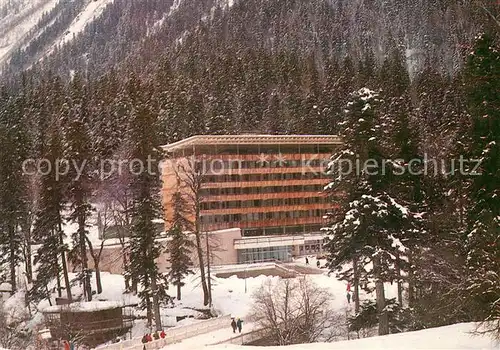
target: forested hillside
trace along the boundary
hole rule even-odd
[[[380,64],[389,50],[398,46],[406,57],[412,75],[421,70],[426,61],[432,61],[435,68],[450,75],[461,65],[461,52],[471,41],[475,34],[491,22],[489,15],[496,7],[492,1],[377,1],[274,1],[253,0],[249,1],[193,0],[142,1],[122,0],[116,1],[98,0],[102,11],[96,11],[69,43],[60,40],[77,20],[96,7],[95,2],[84,0],[55,2],[51,5],[46,1],[35,1],[30,9],[22,8],[22,0],[10,0],[0,8],[5,17],[2,24],[4,35],[31,11],[46,5],[46,12],[37,19],[32,17],[32,27],[19,41],[11,54],[10,64],[4,69],[12,74],[47,57],[43,65],[66,75],[72,70],[79,70],[88,67],[91,74],[99,75],[127,59],[155,64],[155,56],[168,53],[176,61],[175,50],[187,35],[195,37],[199,44],[208,48],[218,47],[220,55],[229,50],[248,48],[262,49],[276,53],[283,51],[295,51],[303,55],[314,54],[320,66],[329,58],[343,59],[347,55],[358,61],[371,52]]]

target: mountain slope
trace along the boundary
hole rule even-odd
[[[377,62],[381,62],[390,50],[396,48],[404,52],[411,75],[415,75],[428,62],[432,62],[436,69],[452,75],[463,61],[463,52],[474,36],[492,20],[476,1],[468,0],[455,1],[447,0],[376,0],[372,1],[356,0],[347,2],[340,0],[244,0],[151,0],[147,1],[131,0],[75,0],[71,2],[61,1],[24,36],[23,45],[4,49],[4,62],[7,50],[11,59],[5,71],[12,74],[29,67],[43,58],[43,66],[65,75],[74,70],[86,70],[98,75],[129,60],[141,63],[141,67],[154,62],[158,56],[175,52],[179,45],[185,45],[185,38],[191,34],[193,40],[210,47],[238,47],[250,49],[261,48],[271,52],[294,51],[306,56],[312,53],[321,61],[329,57],[343,58],[349,56],[357,60],[373,54]],[[24,31],[14,28],[11,21],[9,26],[0,24],[0,32]],[[53,4],[54,0],[36,0],[40,3]],[[499,9],[491,3],[490,13]]]
[[[87,25],[100,16],[105,9],[113,0],[76,0],[72,1],[58,0],[36,0],[32,1],[20,0],[3,0],[0,4],[0,66],[12,59],[15,65],[17,56],[23,55],[24,68],[39,59],[51,54],[59,47],[69,42],[82,32]]]
[[[38,0],[28,1],[10,2],[3,0],[0,4],[0,65],[4,60],[8,59],[10,54],[15,50],[19,48],[19,44],[24,41],[35,27],[45,12],[51,11],[55,7],[58,0]]]
[[[94,19],[100,16],[105,9],[107,5],[111,3],[114,0],[89,0],[85,6],[81,13],[79,13],[69,26],[62,37],[58,40],[48,52],[47,54],[52,53],[55,47],[63,45],[68,42],[75,38],[78,34],[84,30],[87,25],[91,23]]]

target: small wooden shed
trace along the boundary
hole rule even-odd
[[[76,340],[80,343],[90,346],[95,346],[114,339],[128,332],[132,327],[132,318],[130,314],[125,311],[125,305],[116,302],[100,301],[94,301],[90,302],[84,302],[65,305],[57,305],[46,308],[42,312],[44,316],[46,327],[50,329],[51,336],[53,340]]]

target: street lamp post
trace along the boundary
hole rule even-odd
[[[244,283],[245,293],[247,293],[247,270],[248,266],[245,266],[244,275]]]

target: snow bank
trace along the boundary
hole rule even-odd
[[[385,349],[457,349],[478,349],[487,350],[500,348],[500,343],[486,336],[478,336],[471,334],[475,331],[476,324],[472,323],[463,323],[449,326],[417,331],[363,339],[330,343],[302,344],[284,347],[266,347],[265,350],[324,350],[347,349],[365,350]],[[262,349],[261,347],[228,345],[219,345],[208,348],[212,350],[226,349],[233,350],[253,350]]]

